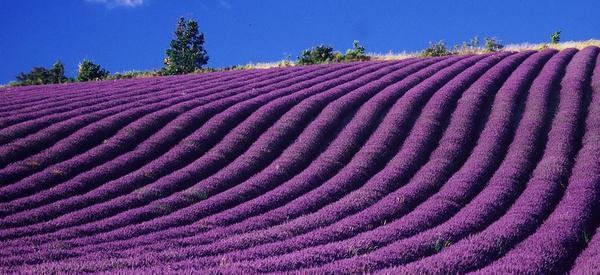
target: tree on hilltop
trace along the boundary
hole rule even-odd
[[[204,34],[198,30],[198,23],[192,19],[191,19],[186,22],[185,18],[180,17],[175,31],[175,38],[170,42],[170,46],[166,52],[166,56],[164,60],[164,66],[162,70],[163,74],[172,75],[190,73],[200,68],[208,62],[209,58],[203,45],[205,41]]]

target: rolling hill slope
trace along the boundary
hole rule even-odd
[[[522,273],[600,273],[600,48],[529,51],[337,64],[166,77],[0,89],[0,272],[155,272],[251,273],[260,272],[341,273],[383,272],[394,273]]]

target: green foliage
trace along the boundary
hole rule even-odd
[[[339,52],[335,52],[331,46],[322,44],[320,45],[303,51],[299,57],[297,63],[301,65],[319,64],[324,63],[337,62],[341,61],[342,57]]]
[[[334,50],[331,46],[322,44],[318,46],[302,51],[301,55],[298,58],[297,63],[300,65],[305,65],[327,63],[347,61],[363,61],[368,60],[371,58],[365,54],[365,47],[359,44],[359,42],[355,40],[353,43],[353,48],[347,50],[345,55],[339,52]]]
[[[99,65],[94,63],[88,59],[84,59],[79,65],[76,80],[80,82],[89,81],[95,81],[100,80],[107,79],[110,73]]]
[[[17,81],[9,83],[10,86],[24,86],[31,85],[52,84],[69,82],[70,81],[64,74],[64,65],[60,61],[56,61],[50,69],[47,69],[43,67],[35,67],[28,73],[19,73],[16,77]]]
[[[492,37],[485,37],[484,41],[484,47],[487,52],[496,52],[504,48],[504,45],[500,44],[498,40],[496,38]]]
[[[556,44],[560,42],[561,31],[559,30],[554,32],[551,35],[551,42],[552,44]]]
[[[203,65],[207,64],[209,58],[206,51],[203,46],[205,41],[204,34],[199,31],[197,22],[191,19],[186,21],[183,17],[179,18],[175,32],[175,38],[170,43],[170,47],[166,52],[166,56],[164,60],[164,66],[161,72],[166,75],[172,75],[190,73],[202,68]]]
[[[365,61],[371,59],[365,53],[365,47],[359,44],[359,41],[355,40],[353,42],[353,48],[347,50],[345,56],[344,55],[344,60],[349,61]]]
[[[420,55],[424,57],[430,57],[443,56],[452,54],[452,53],[446,46],[444,41],[440,41],[436,43],[433,43],[430,42],[428,47],[422,51]]]

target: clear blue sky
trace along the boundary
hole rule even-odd
[[[563,30],[562,40],[583,40],[600,37],[600,0],[576,1],[433,1],[327,1],[323,0],[305,1],[260,0],[252,1],[216,0],[0,0],[0,84],[13,80],[17,73],[30,70],[34,66],[51,66],[54,61],[63,60],[68,75],[74,76],[77,64],[84,58],[88,58],[113,72],[159,68],[179,16],[191,17],[197,20],[206,37],[206,47],[210,57],[209,67],[221,67],[254,62],[281,60],[286,53],[295,58],[301,50],[320,43],[326,43],[341,51],[351,46],[352,40],[360,40],[369,52],[414,51],[424,48],[429,41],[445,40],[450,46],[475,36],[495,36],[504,43],[537,42],[548,41],[550,32]]]

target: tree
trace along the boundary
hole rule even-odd
[[[496,52],[504,48],[504,45],[500,44],[496,38],[492,37],[485,37],[484,42],[485,40],[484,44],[485,50],[488,52]]]
[[[69,81],[69,79],[64,75],[65,71],[63,63],[59,61],[58,61],[54,63],[52,67],[49,71],[49,75],[50,77],[51,83],[64,83]]]
[[[105,79],[109,76],[109,72],[101,67],[100,65],[94,63],[88,59],[84,59],[78,66],[78,72],[76,80],[80,82],[89,81],[101,80]]]
[[[345,54],[344,59],[348,61],[365,61],[371,59],[365,53],[365,47],[359,44],[359,41],[355,40],[353,42],[353,49],[348,49]]]
[[[174,33],[176,37],[170,43],[170,47],[166,52],[166,56],[164,60],[164,66],[161,73],[169,75],[190,73],[202,68],[203,65],[207,64],[209,58],[206,51],[203,46],[205,41],[204,34],[199,31],[197,22],[191,19],[187,21],[182,17],[178,21],[176,29]]]
[[[69,80],[64,74],[64,65],[60,61],[56,61],[50,70],[43,67],[35,67],[28,73],[19,73],[16,77],[17,81],[14,85],[20,86],[31,85],[51,84],[68,82]]]
[[[340,52],[335,52],[331,46],[322,44],[315,47],[302,51],[297,61],[299,65],[305,65],[325,63],[334,62],[338,62],[343,60],[343,56]]]
[[[559,30],[560,31],[553,32],[551,35],[551,42],[552,44],[556,44],[560,42],[561,31]]]
[[[452,54],[452,53],[446,46],[445,42],[444,41],[440,41],[436,43],[433,43],[429,42],[429,46],[422,51],[420,55],[424,57],[430,57],[443,56]]]

